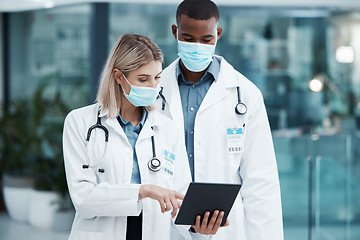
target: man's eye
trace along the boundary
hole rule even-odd
[[[210,42],[212,40],[210,39],[203,39],[203,42]]]
[[[185,41],[192,41],[192,39],[190,38],[184,38]]]

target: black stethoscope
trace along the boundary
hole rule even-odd
[[[97,122],[88,129],[86,141],[85,145],[86,147],[85,156],[86,154],[86,164],[82,165],[82,168],[85,169],[91,168],[93,169],[97,168],[101,165],[104,160],[105,153],[106,153],[109,135],[108,129],[104,126],[101,124],[100,111],[99,109],[97,117]],[[105,134],[105,145],[104,152],[98,164],[96,165],[90,165],[88,149],[88,143],[89,143],[92,130],[96,128],[99,128],[103,130]],[[158,172],[161,168],[161,163],[159,159],[156,156],[155,143],[154,136],[155,135],[151,136],[152,146],[153,155],[152,159],[148,161],[148,167],[151,171],[156,172]],[[98,172],[103,173],[106,171],[102,168],[98,168]]]
[[[241,101],[241,97],[240,88],[239,85],[237,88],[238,102],[235,107],[235,112],[240,115],[242,115],[246,114],[247,110],[247,106]],[[165,104],[166,102],[165,98],[162,93],[163,89],[163,87],[162,86],[159,95],[159,96],[162,100],[162,110],[166,109],[165,108]]]
[[[237,90],[238,98],[238,102],[235,107],[235,112],[240,115],[242,115],[246,114],[247,110],[247,107],[241,100],[240,88],[238,85]]]

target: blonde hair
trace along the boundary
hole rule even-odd
[[[121,105],[121,94],[123,94],[121,88],[113,76],[113,70],[118,69],[127,77],[130,72],[153,61],[158,61],[163,62],[163,55],[159,47],[155,43],[145,36],[134,34],[126,34],[119,37],[112,49],[102,72],[98,90],[96,100],[101,106],[101,111],[105,111],[108,110],[108,117],[116,117],[119,113]]]

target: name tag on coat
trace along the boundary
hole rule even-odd
[[[163,155],[163,159],[161,171],[166,174],[173,176],[174,172],[175,156],[175,154],[174,154],[169,151],[165,149],[164,150]]]
[[[241,152],[243,151],[242,140],[243,132],[243,128],[228,128],[227,131],[227,145],[228,153],[236,153]]]

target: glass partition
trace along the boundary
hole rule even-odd
[[[9,36],[10,58],[10,68],[9,72],[10,80],[10,99],[25,98],[30,98],[41,82],[48,82],[48,89],[52,89],[49,94],[54,91],[60,89],[64,99],[70,108],[74,108],[87,104],[89,91],[88,73],[89,69],[89,33],[90,5],[85,4],[58,8],[25,12],[14,13],[10,14],[9,25],[10,32]]]
[[[311,134],[290,138],[274,137],[274,143],[279,169],[279,173],[282,193],[285,239],[336,239],[353,240],[360,238],[359,223],[360,206],[357,203],[360,197],[360,194],[358,186],[360,179],[358,175],[360,157],[358,147],[360,138],[358,134],[346,133],[329,136]]]

